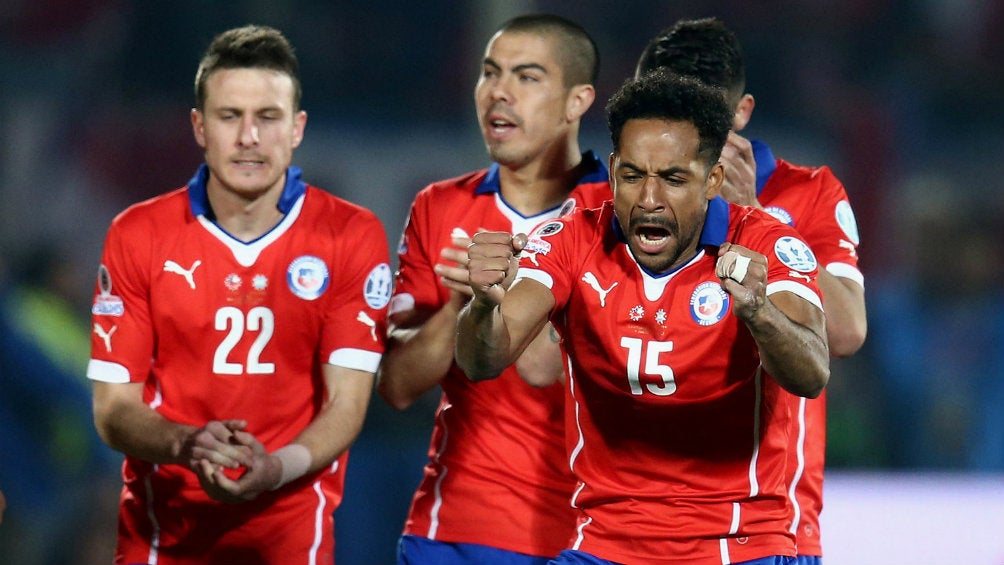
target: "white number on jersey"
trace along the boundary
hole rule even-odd
[[[215,318],[215,330],[222,331],[229,330],[215,352],[213,364],[214,373],[224,375],[257,374],[273,374],[275,370],[274,363],[261,363],[259,357],[273,335],[274,327],[274,313],[269,309],[261,306],[253,308],[249,311],[246,318],[241,310],[235,307],[228,306],[218,309]],[[245,332],[259,332],[249,349],[246,365],[228,361],[229,356],[234,347],[243,337]]]
[[[622,337],[620,345],[628,350],[627,369],[627,376],[632,394],[641,396],[644,392],[640,381],[642,353],[645,349],[645,368],[644,373],[648,375],[657,375],[662,378],[663,384],[648,383],[644,386],[650,393],[659,396],[667,396],[673,394],[677,389],[672,368],[659,362],[660,353],[673,351],[673,341],[654,341],[644,342],[640,338]]]

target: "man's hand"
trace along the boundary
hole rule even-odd
[[[182,446],[182,458],[188,461],[189,467],[194,470],[199,461],[206,461],[211,464],[222,468],[237,469],[248,464],[251,460],[251,452],[249,448],[236,441],[234,437],[237,432],[243,432],[247,426],[247,422],[243,420],[224,420],[222,421],[211,421],[201,428],[195,431]]]
[[[468,248],[472,240],[466,237],[452,237],[451,242],[453,247],[442,248],[440,255],[444,261],[436,264],[433,268],[435,273],[439,276],[442,284],[451,290],[451,301],[456,301],[458,309],[472,297],[473,293],[469,284],[468,257]]]
[[[474,236],[468,249],[469,263],[469,285],[476,299],[492,304],[500,304],[507,288],[512,283],[518,268],[518,256],[526,244],[528,237],[524,234],[511,235],[505,232],[481,232]]]
[[[766,294],[767,260],[763,255],[741,246],[730,243],[725,243],[719,248],[716,266],[716,274],[722,282],[722,288],[732,296],[732,311],[740,320],[747,322],[751,320],[765,303],[767,299]]]
[[[720,160],[725,170],[725,178],[721,188],[721,196],[729,202],[761,208],[756,192],[756,166],[750,141],[734,132],[729,132],[727,140],[722,152]]]
[[[208,459],[198,459],[193,467],[203,489],[212,498],[219,501],[231,503],[240,503],[253,500],[263,493],[270,490],[278,484],[282,474],[282,464],[278,457],[268,453],[262,443],[252,434],[238,430],[233,432],[231,442],[237,448],[248,454],[244,459],[244,471],[238,476],[228,475],[223,466],[215,464]]]

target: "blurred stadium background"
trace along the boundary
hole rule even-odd
[[[1004,190],[1004,3],[996,0],[849,0],[836,6],[824,0],[582,1],[262,1],[0,0],[0,369],[0,484],[9,506],[0,529],[0,562],[24,564],[110,564],[120,458],[97,440],[90,421],[89,386],[84,376],[88,356],[89,302],[105,229],[124,206],[186,183],[201,159],[188,122],[195,66],[212,35],[233,26],[259,22],[283,29],[299,53],[309,120],[305,142],[295,157],[308,181],[372,209],[381,217],[394,250],[412,198],[426,183],[488,165],[475,122],[472,94],[483,46],[497,24],[518,13],[545,11],[567,15],[591,31],[603,55],[597,102],[584,121],[583,146],[605,154],[610,146],[602,110],[606,99],[630,73],[647,39],[680,17],[717,16],[738,33],[746,48],[749,90],[758,102],[747,134],[770,142],[776,154],[799,164],[831,166],[851,196],[860,228],[870,324],[868,342],[855,357],[835,361],[830,385],[827,508],[823,516],[828,565],[879,563],[1004,563],[1004,268]],[[350,461],[346,499],[336,516],[338,565],[393,564],[394,546],[422,467],[436,398],[433,394],[406,412],[394,412],[376,396]]]

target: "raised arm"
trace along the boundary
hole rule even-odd
[[[737,245],[726,243],[720,248],[717,274],[721,278],[723,287],[732,297],[732,311],[750,330],[758,346],[763,366],[786,390],[799,396],[814,398],[821,393],[829,379],[829,353],[826,340],[825,317],[821,309],[804,298],[788,291],[779,291],[768,297],[766,293],[767,261],[763,255]],[[740,256],[749,259],[743,275],[736,266]]]
[[[514,237],[504,232],[485,232],[476,235],[469,249],[470,285],[475,298],[460,312],[457,328],[456,361],[470,379],[476,381],[494,378],[515,361],[545,326],[554,301],[549,289],[533,280],[521,280],[505,291],[515,276],[517,263],[513,247],[521,249],[526,236],[521,234]]]

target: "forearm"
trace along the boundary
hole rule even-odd
[[[813,398],[819,395],[829,380],[829,354],[827,344],[823,337],[809,328],[791,320],[768,300],[753,319],[746,322],[758,346],[762,365],[778,382],[784,388],[795,395]]]
[[[373,382],[373,374],[347,369],[341,369],[338,385],[313,421],[297,435],[291,443],[302,445],[310,451],[311,463],[305,473],[310,473],[329,466],[348,449],[358,436],[364,423]]]
[[[113,394],[109,387],[126,387],[143,386],[137,383],[126,385],[95,383],[94,422],[99,434],[109,447],[125,454],[151,463],[164,464],[170,463],[188,465],[184,455],[186,443],[191,441],[198,428],[170,421],[144,403],[127,401]]]
[[[564,360],[560,349],[558,336],[553,327],[549,323],[527,347],[515,362],[516,370],[526,382],[534,386],[546,386],[563,380],[564,372]]]
[[[391,331],[377,376],[377,391],[386,402],[398,409],[405,409],[438,384],[452,367],[456,338],[456,325],[458,309],[449,303],[434,314],[421,326],[414,328],[398,328]]]
[[[460,313],[457,325],[456,361],[470,379],[474,381],[486,380],[496,378],[503,370],[514,362],[519,353],[510,347],[511,340],[499,306],[475,297]]]

